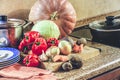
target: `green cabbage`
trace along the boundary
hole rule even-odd
[[[60,31],[58,27],[53,21],[47,20],[41,20],[43,21],[38,21],[32,28],[31,30],[34,31],[38,31],[45,39],[54,38],[58,39],[60,35]]]

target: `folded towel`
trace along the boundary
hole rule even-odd
[[[49,71],[42,69],[34,67],[29,67],[23,66],[19,64],[15,64],[13,65],[0,70],[0,76],[2,76],[6,78],[8,78],[8,79],[9,80],[11,78],[21,80],[57,80],[57,79],[51,71]],[[7,79],[3,79],[3,80],[7,80]],[[0,80],[2,80],[2,79],[1,77]]]
[[[0,80],[20,80],[20,79],[8,78],[0,77]]]

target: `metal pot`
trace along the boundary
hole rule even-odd
[[[23,34],[23,30],[27,27],[28,27],[29,24],[31,24],[31,22],[28,22],[24,20],[12,18],[9,18],[7,22],[7,24],[4,24],[0,25],[0,46],[6,46],[17,47],[21,39]]]
[[[93,42],[94,41],[105,43],[111,43],[112,44],[117,42],[115,41],[120,41],[120,21],[119,16],[117,17],[112,16],[108,16],[107,18],[106,16],[106,21],[95,21],[89,24],[89,26],[88,26],[91,32]]]

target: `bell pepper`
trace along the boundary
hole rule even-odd
[[[25,37],[23,39],[20,43],[18,47],[19,50],[25,53],[29,53],[28,52],[31,48],[32,45],[36,38],[40,37],[40,33],[36,31],[30,31],[26,33],[25,32]]]
[[[18,49],[24,53],[29,53],[27,52],[31,49],[31,45],[27,43],[28,42],[24,39],[23,38],[18,47]]]
[[[30,31],[26,33],[25,34],[25,38],[28,43],[31,43],[35,41],[35,39],[40,37],[40,33],[36,31]]]
[[[47,43],[48,47],[53,46],[58,46],[59,40],[55,38],[49,38],[47,41]]]
[[[36,38],[32,46],[32,52],[37,55],[38,55],[38,56],[42,54],[42,50],[43,51],[45,52],[47,49],[47,43],[45,39],[41,37],[42,38]]]
[[[33,54],[30,54],[26,56],[23,60],[23,64],[27,66],[28,67],[38,67],[40,64],[40,62],[37,55]]]

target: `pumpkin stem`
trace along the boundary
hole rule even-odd
[[[58,11],[53,12],[50,16],[50,20],[57,20],[58,18],[58,13],[57,15]]]

